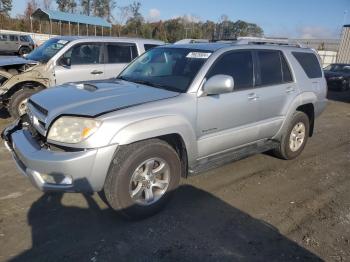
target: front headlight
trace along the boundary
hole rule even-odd
[[[100,121],[94,119],[81,117],[76,117],[64,116],[56,120],[52,126],[49,131],[48,138],[50,140],[66,143],[78,143],[82,141],[90,136],[97,131],[101,123]]]

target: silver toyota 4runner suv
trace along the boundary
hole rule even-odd
[[[238,42],[234,43],[221,43],[170,45],[152,49],[133,61],[116,79],[68,84],[45,90],[31,97],[26,115],[4,130],[2,136],[18,167],[36,187],[43,191],[88,192],[101,192],[110,207],[129,217],[145,217],[153,214],[163,207],[178,185],[181,177],[200,172],[252,154],[271,150],[277,156],[284,159],[293,159],[301,153],[309,137],[313,134],[315,118],[326,108],[326,84],[317,55],[312,49],[270,43]]]

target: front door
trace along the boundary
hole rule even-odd
[[[207,78],[219,74],[229,75],[234,78],[234,92],[217,95],[200,97],[198,99],[197,127],[198,149],[198,154],[199,158],[205,157],[252,142],[257,140],[259,130],[256,124],[258,118],[259,108],[259,100],[256,94],[254,86],[254,66],[252,52],[248,50],[244,51],[231,51],[221,56],[209,71]]]
[[[85,81],[94,80],[100,80],[106,78],[104,70],[105,68],[103,62],[103,43],[85,43],[81,44],[77,44],[68,50],[62,57],[71,58],[71,66],[63,66],[59,64],[59,59],[55,67],[55,71],[56,85],[57,85],[69,82]]]

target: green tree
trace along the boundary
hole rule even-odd
[[[56,0],[57,6],[58,4],[58,9],[63,12],[66,12],[75,13],[77,6],[77,4],[75,0]]]
[[[9,13],[12,9],[12,0],[0,0],[0,15],[10,16],[9,15]]]
[[[133,35],[139,36],[141,32],[141,28],[143,23],[144,23],[144,19],[140,12],[141,4],[140,2],[133,2],[133,3],[129,5],[130,17],[127,21],[126,24],[126,32]]]
[[[95,16],[102,17],[106,19],[108,20],[106,21],[112,22],[113,19],[114,21],[114,18],[112,14],[113,11],[116,7],[116,2],[113,0],[94,0],[92,3],[92,7],[93,13]]]

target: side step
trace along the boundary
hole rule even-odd
[[[194,175],[211,169],[216,168],[229,163],[235,161],[245,158],[252,155],[262,153],[276,148],[280,145],[278,141],[269,140],[266,140],[255,143],[236,149],[228,151],[199,160],[197,164],[189,169],[188,175]]]

